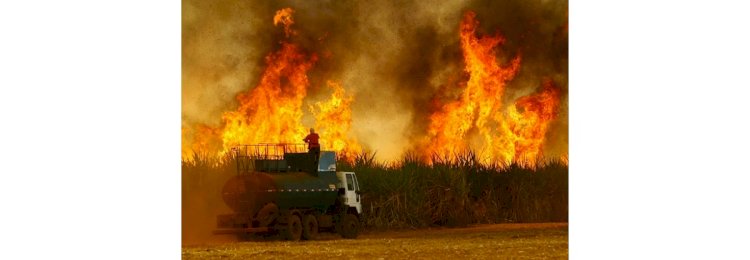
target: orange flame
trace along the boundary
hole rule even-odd
[[[225,150],[239,144],[247,144],[265,142],[300,142],[305,136],[305,127],[300,124],[303,113],[301,108],[309,86],[307,73],[317,59],[315,55],[308,57],[294,44],[282,42],[282,48],[266,57],[267,66],[258,85],[248,93],[242,93],[236,97],[240,104],[236,111],[225,112],[222,117],[225,124],[222,135]]]
[[[462,93],[458,100],[445,104],[431,115],[426,147],[422,148],[422,153],[429,162],[432,155],[450,155],[470,148],[467,139],[470,130],[477,129],[481,135],[486,137],[487,146],[492,147],[495,140],[492,136],[492,115],[500,110],[505,86],[517,73],[520,63],[520,56],[513,58],[507,67],[501,67],[496,60],[495,47],[505,41],[501,35],[477,37],[475,32],[478,23],[475,19],[476,14],[470,11],[465,14],[460,26],[461,49],[464,55],[465,71],[469,76]]]
[[[432,156],[448,156],[471,149],[477,151],[482,163],[497,163],[508,164],[515,161],[523,166],[534,167],[542,156],[542,149],[550,123],[556,119],[560,103],[561,90],[550,80],[545,81],[537,92],[520,98],[509,104],[503,104],[506,86],[520,70],[521,56],[502,57],[508,63],[500,65],[496,49],[506,41],[500,34],[478,36],[476,14],[470,11],[465,13],[460,25],[460,41],[465,65],[466,81],[456,86],[447,86],[444,92],[434,99],[435,108],[430,116],[426,136],[417,146],[418,152],[426,162],[432,162]],[[308,74],[318,60],[317,55],[307,53],[288,39],[296,33],[292,28],[294,9],[285,8],[278,11],[274,17],[274,24],[284,26],[286,40],[281,40],[279,49],[267,55],[265,59],[266,66],[256,87],[237,95],[238,106],[236,110],[222,113],[222,126],[215,128],[199,125],[194,129],[186,127],[182,129],[183,143],[182,154],[184,159],[192,158],[193,152],[223,155],[237,144],[270,143],[299,143],[308,132],[302,124],[304,102],[310,85]],[[351,105],[354,100],[339,83],[328,81],[327,86],[333,91],[329,99],[309,105],[309,111],[315,119],[315,127],[319,132],[324,149],[337,151],[342,158],[351,160],[362,148],[360,144],[349,136],[352,118]],[[456,98],[450,99],[447,93],[460,93]],[[567,164],[567,154],[560,159]]]
[[[293,143],[302,140],[306,133],[305,127],[300,124],[303,113],[301,108],[309,86],[307,74],[317,60],[317,56],[313,54],[308,56],[296,45],[290,42],[281,41],[281,49],[266,56],[266,67],[257,86],[247,93],[242,93],[237,96],[239,107],[236,111],[230,111],[223,114],[224,127],[221,133],[223,144],[223,153],[239,144],[248,144],[268,142],[272,143],[283,142]],[[287,38],[294,32],[290,27],[293,23],[291,8],[285,8],[278,11],[274,17],[274,24],[283,23]]]
[[[222,150],[222,143],[219,137],[220,132],[216,129],[205,125],[196,125],[195,128],[182,127],[182,155],[183,159],[194,159],[195,154],[202,155],[210,155]]]
[[[464,16],[460,25],[460,39],[468,81],[460,86],[461,94],[457,100],[441,105],[432,113],[427,131],[427,136],[420,147],[420,153],[426,162],[432,162],[432,156],[449,156],[469,149],[480,150],[482,163],[499,162],[506,164],[516,161],[532,167],[539,158],[542,144],[550,121],[556,117],[559,100],[559,90],[549,81],[542,92],[536,95],[521,98],[508,108],[507,115],[502,112],[504,108],[502,102],[507,83],[514,78],[520,67],[520,55],[510,59],[507,66],[500,66],[496,60],[495,48],[504,42],[504,38],[500,35],[476,37],[477,24],[475,12],[467,11]]]
[[[273,19],[274,24],[275,26],[281,23],[284,25],[284,29],[286,37],[289,37],[296,34],[296,33],[291,27],[294,23],[294,21],[292,15],[295,11],[291,8],[284,8],[282,9],[277,11]]]
[[[345,91],[341,85],[332,81],[328,81],[327,85],[334,90],[331,97],[327,102],[317,102],[314,106],[310,105],[310,110],[316,119],[315,128],[319,130],[322,144],[326,148],[339,152],[341,157],[349,160],[353,159],[355,154],[361,151],[361,147],[356,141],[349,138],[348,135],[351,125],[352,116],[350,106],[353,100],[353,96],[345,96]]]
[[[224,155],[233,147],[240,144],[271,143],[301,143],[308,131],[301,123],[303,115],[303,105],[309,86],[308,72],[317,61],[317,55],[313,54],[308,55],[297,45],[287,40],[280,43],[282,48],[265,56],[266,67],[257,86],[251,90],[238,94],[236,98],[239,104],[237,110],[224,112],[222,116],[223,125],[217,129],[198,124],[195,134],[189,129],[183,128],[183,159],[191,159],[190,151]],[[359,150],[359,145],[346,137],[351,121],[350,104],[353,98],[344,96],[344,89],[338,84],[328,82],[335,91],[330,101],[317,104],[319,111],[316,115],[316,127],[324,128],[320,135],[325,148],[339,152]],[[284,8],[276,13],[274,20],[275,25],[283,23],[287,39],[295,33],[290,26],[294,23],[291,15],[294,11],[290,8]],[[325,146],[325,142],[331,142],[331,147]],[[186,141],[191,137],[192,143]]]
[[[551,121],[557,117],[560,100],[560,91],[551,80],[546,80],[543,85],[540,92],[520,98],[515,102],[515,105],[508,108],[507,125],[514,137],[514,145],[515,151],[514,160],[523,163],[527,163],[531,166],[535,166],[535,160],[541,157],[541,149],[545,139],[545,135]]]

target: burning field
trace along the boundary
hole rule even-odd
[[[361,179],[365,216],[362,221],[367,229],[443,226],[461,226],[476,223],[535,222],[567,222],[567,194],[568,136],[567,1],[403,1],[396,3],[377,1],[183,1],[182,41],[182,176],[183,242],[189,244],[210,241],[216,215],[227,211],[219,196],[221,186],[236,170],[228,152],[236,145],[260,143],[301,143],[310,127],[320,134],[322,149],[337,151],[340,170],[354,170]]]
[[[449,1],[434,3],[416,1],[396,6],[387,3],[293,2],[276,6],[267,3],[186,1],[183,5],[183,97],[182,160],[190,160],[197,154],[205,156],[222,156],[237,144],[268,143],[300,143],[311,126],[319,131],[324,149],[335,150],[345,159],[362,152],[375,153],[375,159],[387,162],[396,161],[408,154],[414,154],[427,164],[436,158],[473,151],[483,163],[518,163],[532,167],[540,161],[567,159],[567,2],[543,2],[513,1],[504,3]]]

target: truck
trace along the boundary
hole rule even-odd
[[[331,232],[340,234],[344,238],[351,239],[356,238],[360,230],[362,210],[360,187],[355,172],[336,171],[336,153],[332,151],[321,151],[319,155],[305,152],[305,144],[268,143],[236,146],[231,151],[236,163],[237,173],[224,184],[221,196],[225,204],[232,210],[232,214],[224,214],[217,216],[217,228],[213,234],[236,234],[242,241],[253,235],[281,235],[284,239],[293,241],[317,239],[319,232]]]

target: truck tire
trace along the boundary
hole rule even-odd
[[[343,218],[340,224],[340,234],[343,238],[352,239],[357,238],[359,230],[360,227],[358,218],[353,214],[346,214]]]
[[[300,240],[302,233],[302,227],[301,222],[299,216],[295,215],[291,215],[287,224],[286,225],[285,229],[283,231],[283,235],[286,240],[295,241],[296,241]]]
[[[304,216],[302,238],[306,240],[313,240],[317,238],[319,225],[318,224],[317,219],[314,215],[310,214],[308,214]]]
[[[278,216],[279,211],[278,207],[274,204],[273,203],[269,203],[264,206],[258,213],[256,218],[258,222],[259,227],[264,227],[268,226],[275,221]]]

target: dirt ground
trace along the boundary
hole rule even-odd
[[[343,257],[349,259],[475,259],[540,259],[568,259],[568,223],[533,223],[531,224],[509,224],[479,225],[462,228],[446,228],[392,231],[377,231],[363,232],[356,240],[342,239],[337,235],[322,233],[318,240],[312,241],[289,242],[274,238],[244,242],[232,242],[230,238],[222,242],[221,239],[209,244],[193,245],[184,245],[182,249],[182,259],[278,259],[326,257]]]

